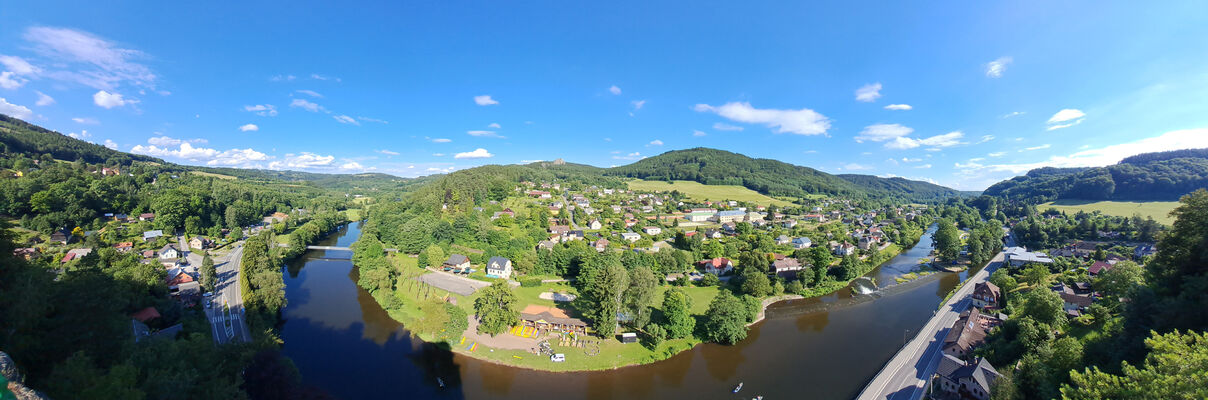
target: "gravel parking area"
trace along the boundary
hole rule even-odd
[[[415,278],[417,280],[441,289],[464,296],[470,295],[479,289],[483,288],[490,285],[490,283],[467,278],[464,278],[450,274],[441,272],[431,272]]]

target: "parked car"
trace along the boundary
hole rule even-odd
[[[212,300],[206,300],[206,308],[212,308]]]
[[[565,360],[565,355],[562,353],[558,353],[551,356],[550,359],[553,362],[564,362]]]
[[[208,298],[213,296],[213,292],[207,292],[203,294],[203,298],[204,297]]]

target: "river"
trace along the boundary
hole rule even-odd
[[[311,251],[284,267],[288,303],[281,332],[284,353],[294,361],[305,381],[343,399],[619,399],[734,398],[730,391],[738,381],[746,382],[741,397],[765,396],[769,398],[848,399],[854,397],[910,336],[930,318],[942,299],[966,274],[941,273],[897,286],[888,287],[870,295],[853,295],[850,288],[818,298],[777,303],[769,308],[767,319],[751,328],[747,339],[734,346],[702,345],[658,363],[609,371],[574,373],[546,373],[496,365],[461,356],[411,337],[402,325],[391,319],[367,292],[356,286],[357,275],[345,251]],[[884,286],[893,285],[893,277],[908,271],[930,252],[932,227],[916,246],[866,275]],[[359,223],[342,228],[319,245],[348,246],[359,236]],[[437,376],[445,380],[446,388],[438,387]]]

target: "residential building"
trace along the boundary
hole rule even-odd
[[[1001,291],[999,287],[989,282],[982,282],[975,285],[971,298],[972,304],[977,307],[984,308],[988,308],[1001,309],[1004,305]]]
[[[860,237],[857,245],[860,249],[867,250],[871,249],[873,247],[878,245],[879,240],[875,236],[868,235]]]
[[[1046,254],[1039,252],[1030,252],[1022,247],[1008,247],[1004,252],[1007,263],[1013,267],[1018,267],[1030,263],[1036,263],[1049,264],[1054,261]]]
[[[820,214],[808,214],[803,217],[804,221],[817,222],[824,222],[826,221],[826,217]]]
[[[943,343],[942,350],[944,354],[951,355],[959,359],[964,359],[972,353],[974,349],[984,344],[987,328],[983,323],[980,312],[976,307],[962,313],[949,331]]]
[[[584,231],[580,230],[569,230],[566,235],[567,239],[572,240],[581,240],[585,238]]]
[[[961,359],[944,353],[936,370],[938,389],[957,398],[971,398],[979,400],[988,400],[990,396],[990,389],[997,378],[1001,376],[991,364],[983,358],[979,357],[968,363]]]
[[[133,242],[122,242],[113,245],[113,248],[120,253],[125,253],[131,251],[133,247]]]
[[[18,248],[13,250],[13,255],[16,257],[20,257],[26,260],[30,260],[38,255],[38,251],[36,248]]]
[[[152,230],[143,232],[143,237],[144,241],[149,241],[163,236],[162,230]]]
[[[832,253],[837,256],[845,256],[854,254],[857,246],[847,243],[842,243],[837,245],[832,249]]]
[[[635,242],[641,239],[641,235],[636,233],[630,232],[623,232],[625,233],[621,233],[622,238],[627,241],[631,242]]]
[[[515,216],[515,212],[509,208],[505,208],[504,210],[496,212],[492,215],[491,219],[494,220],[499,218],[502,216],[506,216],[514,218]]]
[[[548,240],[543,240],[538,243],[537,248],[539,250],[552,250],[555,244],[555,242]]]
[[[660,227],[650,226],[648,226],[643,228],[643,232],[649,235],[656,235],[661,234],[662,231]]]
[[[1087,270],[1089,275],[1093,277],[1098,275],[1101,273],[1111,269],[1113,265],[1107,262],[1103,261],[1096,261]]]
[[[70,230],[63,228],[52,233],[50,237],[50,241],[59,243],[64,244],[68,244],[73,240],[73,236]]]
[[[188,243],[190,248],[205,249],[211,247],[212,241],[206,238],[199,236],[195,236],[190,239]]]
[[[782,227],[787,229],[791,229],[795,227],[798,223],[798,221],[794,219],[787,219],[783,221],[782,220],[781,225]]]
[[[1157,249],[1155,245],[1142,245],[1137,247],[1134,251],[1134,257],[1139,259],[1140,258],[1156,254]]]
[[[570,227],[565,225],[554,225],[549,228],[549,233],[564,236],[568,234],[570,230]]]
[[[602,223],[598,220],[593,220],[589,222],[588,227],[589,229],[594,230],[598,230],[602,228]]]
[[[176,259],[180,258],[180,252],[176,248],[175,244],[167,244],[160,249],[158,253],[160,260]]]
[[[726,258],[719,257],[711,259],[699,261],[697,264],[705,273],[711,273],[717,275],[721,275],[733,270],[733,262]]]
[[[155,213],[143,213],[138,216],[140,221],[153,221],[155,217]]]
[[[812,246],[812,242],[810,238],[806,237],[800,237],[792,239],[792,245],[794,249],[803,249],[808,248]]]
[[[729,223],[738,222],[742,222],[746,215],[745,211],[735,210],[729,211],[722,211],[717,213],[716,216],[717,222],[724,224]]]
[[[802,270],[803,266],[795,258],[787,257],[777,254],[775,259],[771,264],[771,272],[785,279],[795,279],[798,271]]]
[[[470,267],[470,263],[469,258],[465,256],[460,254],[453,254],[448,257],[448,259],[443,263],[443,267],[461,270],[462,269],[467,269]]]
[[[487,263],[486,270],[487,277],[496,277],[505,279],[509,278],[513,271],[512,262],[507,258],[495,256],[490,258]]]
[[[69,250],[65,256],[61,260],[62,264],[73,260],[79,259],[91,254],[92,250],[91,248],[83,248],[79,249],[73,249]]]
[[[1080,285],[1068,286],[1061,282],[1050,289],[1057,292],[1063,301],[1063,309],[1070,318],[1081,316],[1084,311],[1094,302],[1093,294],[1088,284],[1082,283]]]
[[[602,238],[592,242],[593,249],[594,247],[598,252],[602,252],[606,250],[610,242],[606,239]]]
[[[776,245],[785,245],[789,244],[792,240],[789,236],[785,235],[779,235],[775,240]]]
[[[684,215],[684,217],[687,221],[694,222],[706,222],[714,217],[714,212],[706,211],[693,211]]]

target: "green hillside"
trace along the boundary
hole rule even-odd
[[[1200,188],[1208,187],[1208,149],[1200,149],[1158,153],[1140,154],[1126,159],[1117,164],[1103,167],[1085,168],[1042,168],[1033,170],[1024,175],[997,183],[986,190],[984,194],[1035,203],[1056,200],[1070,200],[1075,199],[1096,201],[1105,200],[1174,201],[1181,196]]]

